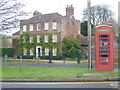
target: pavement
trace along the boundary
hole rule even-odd
[[[55,78],[51,79],[0,79],[1,82],[81,82],[96,81],[119,81],[120,80],[119,77],[104,77],[102,78],[70,78],[62,79],[64,78],[58,79],[53,79]],[[41,66],[46,67],[58,67],[73,68],[84,68],[89,66],[86,64],[80,64],[82,65],[78,64],[33,64],[35,65],[31,64],[22,64],[24,67],[24,65],[27,66],[25,65],[30,66],[35,66],[39,67],[37,66],[43,67]],[[2,63],[2,65],[9,65],[12,66],[10,65],[17,66],[21,64],[6,63]],[[118,71],[118,65],[115,65],[115,67],[114,71]],[[94,73],[94,75],[98,75],[96,74],[100,75],[98,73]],[[95,68],[95,65],[92,66]],[[89,73],[88,74],[89,76]]]
[[[119,81],[120,79],[117,77],[105,77],[101,78],[72,78],[58,79],[4,79],[0,80],[0,81],[5,82],[82,82],[95,81]]]

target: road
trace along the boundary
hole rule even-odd
[[[41,67],[50,67],[63,68],[88,68],[88,64],[55,64],[49,63],[51,64],[47,63],[49,64],[28,64],[22,63],[24,64],[16,63],[3,63],[1,64],[0,62],[0,66],[1,65],[5,66],[3,65],[10,66],[20,66],[20,65],[24,66],[28,66]],[[115,64],[114,67],[117,68],[118,68],[118,64]],[[95,68],[95,64],[93,64],[93,68]],[[120,68],[120,65],[119,66]]]
[[[112,81],[110,82],[2,82],[4,83],[1,82],[0,84],[2,84],[2,88],[118,88],[118,86],[119,86],[117,81]]]

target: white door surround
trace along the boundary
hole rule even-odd
[[[39,55],[42,56],[42,47],[40,46],[36,46],[36,57],[37,59]]]

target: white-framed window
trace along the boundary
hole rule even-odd
[[[29,30],[32,31],[33,31],[33,24],[30,24],[29,26]]]
[[[33,41],[33,36],[29,36],[31,37],[29,39],[31,44]]]
[[[23,32],[26,32],[27,30],[27,25],[23,25],[22,29],[23,27]]]
[[[49,23],[47,22],[45,23],[44,24],[44,30],[48,30],[49,28]]]
[[[45,55],[49,55],[49,48],[45,48]]]
[[[40,43],[40,35],[37,35],[37,43]]]
[[[24,53],[22,54],[27,55],[27,51],[24,47],[23,52]]]
[[[41,24],[39,23],[37,23],[37,31],[40,31],[41,29]]]
[[[25,43],[26,39],[25,41],[25,37],[23,37],[23,43]]]
[[[46,44],[48,41],[48,35],[45,35],[44,37]]]
[[[53,34],[52,37],[52,42],[57,42],[57,34]]]
[[[57,52],[57,48],[53,48],[52,53],[53,51],[53,56],[56,56]]]
[[[52,22],[52,29],[57,29],[57,22]]]
[[[30,49],[30,55],[34,55],[33,50],[34,49]]]

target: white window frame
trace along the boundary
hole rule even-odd
[[[41,29],[41,24],[39,23],[37,23],[37,31],[40,31]]]
[[[49,28],[49,23],[47,22],[45,23],[44,24],[44,30],[48,30]]]
[[[23,25],[22,28],[24,33],[25,32],[27,31],[27,25]]]
[[[57,29],[57,22],[52,22],[52,29]]]
[[[57,34],[53,34],[52,37],[52,42],[57,42]]]
[[[24,47],[23,52],[24,53],[22,54],[27,55],[27,51]]]
[[[34,55],[33,50],[34,49],[30,49],[30,55]]]
[[[44,35],[44,39],[47,44],[49,40],[48,38],[50,37],[48,35]]]
[[[49,48],[45,48],[45,55],[48,56],[49,54]]]
[[[33,31],[33,24],[30,24],[29,26],[29,30],[32,31]]]
[[[53,51],[53,56],[56,56],[57,54],[57,48],[53,48],[52,53]]]
[[[33,36],[31,36],[29,37],[30,43],[33,43]]]
[[[26,41],[24,36],[23,39],[23,43],[27,42]]]
[[[37,43],[40,43],[40,35],[37,35]]]

